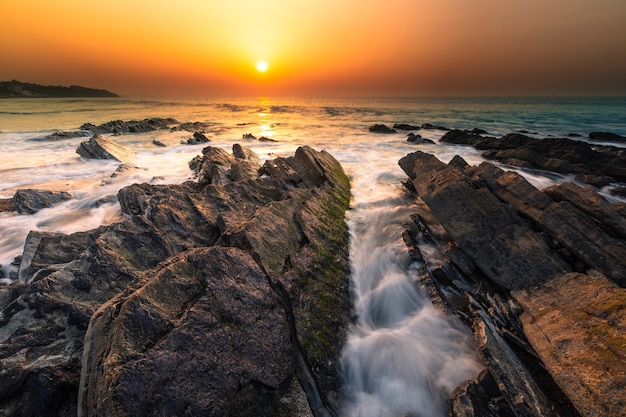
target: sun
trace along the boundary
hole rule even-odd
[[[267,62],[265,61],[258,61],[256,64],[256,69],[260,72],[265,72],[268,70],[269,66]]]

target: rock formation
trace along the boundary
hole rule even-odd
[[[369,131],[374,133],[391,134],[397,133],[397,131],[383,124],[376,124],[369,127]]]
[[[399,163],[410,179],[407,188],[425,204],[403,236],[413,258],[421,263],[420,277],[435,304],[456,314],[472,328],[478,349],[488,368],[481,377],[458,388],[450,399],[450,416],[585,416],[626,414],[626,347],[624,333],[626,326],[626,244],[623,214],[593,190],[566,183],[540,192],[516,172],[507,172],[489,163],[471,167],[457,156],[447,165],[427,153],[415,152],[403,158]],[[450,135],[475,143],[491,143],[492,139],[480,137],[475,133],[451,131]],[[446,262],[430,258],[420,248],[433,243]],[[523,136],[516,134],[505,139],[532,148]]]
[[[143,133],[152,131],[169,129],[173,125],[178,125],[181,123],[172,118],[148,118],[150,119],[128,121],[116,120],[105,123],[97,126],[90,123],[84,123],[79,129],[91,131],[95,134],[113,134],[136,133]],[[187,128],[186,124],[183,128]]]
[[[349,202],[349,183],[338,162],[327,153],[302,147],[291,157],[268,161],[262,166],[252,151],[235,145],[232,155],[217,148],[207,148],[194,164],[199,181],[173,185],[134,184],[119,191],[118,198],[126,219],[121,223],[67,236],[30,233],[14,290],[3,294],[0,318],[0,408],[5,415],[100,416],[168,415],[291,416],[299,415],[334,416],[339,395],[337,364],[351,310],[348,287],[347,230],[343,217]]]
[[[14,194],[13,201],[13,208],[20,214],[32,214],[42,209],[50,207],[61,202],[75,198],[71,193],[45,190],[21,189]]]
[[[112,159],[124,163],[128,163],[136,153],[134,151],[102,136],[94,136],[88,141],[81,142],[76,151],[81,157],[92,159]]]
[[[480,150],[485,150],[481,156],[510,165],[533,169],[540,169],[565,174],[575,174],[581,181],[601,186],[606,185],[612,182],[626,182],[626,154],[623,149],[607,146],[592,146],[584,142],[563,138],[556,138],[536,139],[517,133],[508,134],[499,138],[489,137],[473,131],[457,130],[451,130],[441,137],[441,142],[471,145]]]

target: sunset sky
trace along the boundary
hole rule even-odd
[[[79,85],[106,89],[125,96],[233,97],[238,96],[356,96],[493,95],[626,95],[626,1],[618,0],[283,0],[3,0],[0,15],[0,80],[16,80],[51,85]],[[264,73],[256,68],[259,61],[268,63]]]

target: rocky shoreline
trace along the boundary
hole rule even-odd
[[[251,150],[235,144],[231,153],[210,145],[188,164],[197,180],[177,185],[133,184],[117,194],[124,221],[73,235],[31,232],[14,266],[14,283],[0,288],[0,414],[65,416],[204,415],[338,416],[341,402],[338,362],[353,311],[349,292],[348,233],[345,218],[350,196],[350,182],[332,155],[302,146],[293,156],[261,162]],[[540,191],[519,174],[486,162],[473,167],[457,155],[447,165],[428,153],[416,151],[398,161],[407,176],[406,191],[419,208],[408,220],[402,237],[412,259],[420,264],[416,285],[424,286],[436,307],[458,316],[471,329],[486,370],[454,391],[448,400],[450,417],[567,416],[626,415],[626,204],[608,202],[597,189],[618,195],[625,190],[626,154],[623,149],[560,138],[535,139],[518,132],[497,138],[477,129],[464,131],[429,125],[395,124],[392,129],[376,124],[369,131],[390,134],[409,130],[408,142],[433,145],[413,130],[443,129],[442,142],[471,146],[484,151],[483,156],[510,167],[568,175],[576,179]],[[59,134],[47,141],[93,134],[76,149],[82,157],[115,159],[125,165],[134,152],[98,134],[123,134],[177,128],[200,135],[209,125],[148,118],[142,121],[112,121],[99,126],[85,124],[75,136]],[[71,194],[37,190],[19,190],[12,199],[0,200],[0,209],[29,213],[72,198]],[[595,132],[593,140],[620,141],[613,135]]]
[[[199,181],[167,186],[137,184],[121,189],[118,195],[125,221],[72,235],[31,232],[19,263],[19,281],[2,288],[0,323],[0,409],[5,416],[36,415],[64,416],[205,415],[292,415],[335,416],[339,406],[338,360],[351,314],[347,244],[348,235],[344,215],[349,203],[349,182],[338,162],[330,154],[302,146],[293,156],[260,163],[256,154],[236,144],[232,155],[220,149],[208,147],[193,163]]]
[[[478,350],[488,369],[477,378],[456,389],[449,402],[451,416],[571,416],[626,415],[626,250],[624,204],[611,204],[591,188],[568,182],[540,191],[516,172],[503,170],[490,163],[471,166],[458,156],[446,164],[429,154],[417,151],[398,161],[408,177],[407,190],[424,208],[414,215],[403,237],[413,259],[424,263],[419,277],[436,305],[457,315],[472,329]],[[626,164],[624,152],[617,148],[593,148],[583,143],[567,143],[575,149],[570,153],[562,151],[564,140],[546,139],[542,141],[515,134],[498,139],[467,131],[449,131],[441,140],[473,145],[480,149],[508,148],[507,159],[495,149],[482,155],[510,164],[535,169],[548,169],[546,162],[556,171],[605,178],[611,183],[622,182],[621,171]],[[420,251],[420,246],[435,242],[445,262],[441,264]],[[586,152],[578,163],[566,165],[567,159],[578,158],[581,149]]]

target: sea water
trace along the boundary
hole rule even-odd
[[[445,395],[465,380],[476,376],[482,367],[468,332],[458,320],[435,309],[421,287],[415,284],[417,267],[409,258],[400,235],[416,206],[403,192],[401,182],[407,178],[396,163],[401,157],[416,150],[432,153],[445,162],[459,154],[471,164],[483,162],[480,152],[468,146],[444,144],[408,144],[405,133],[387,135],[370,133],[368,127],[376,123],[430,124],[462,129],[481,128],[496,136],[520,130],[533,137],[558,137],[574,133],[583,141],[591,131],[608,131],[626,136],[626,98],[482,98],[288,99],[275,100],[268,98],[192,101],[118,99],[5,99],[0,102],[0,198],[11,198],[17,189],[32,188],[70,191],[76,198],[31,215],[0,213],[0,262],[3,266],[3,282],[8,282],[9,263],[21,253],[29,230],[71,233],[109,224],[122,219],[116,196],[118,189],[133,183],[178,183],[192,178],[187,163],[206,146],[182,144],[193,134],[182,131],[164,131],[112,137],[115,141],[136,151],[131,171],[114,174],[120,164],[113,161],[82,159],[75,151],[82,138],[48,141],[43,138],[56,131],[76,130],[84,123],[100,124],[113,120],[138,120],[150,117],[172,117],[182,122],[207,122],[211,145],[229,150],[237,142],[252,149],[263,159],[291,155],[298,146],[308,145],[317,150],[325,149],[341,162],[352,183],[351,210],[346,214],[350,233],[350,257],[356,322],[350,330],[342,358],[344,416],[445,416]],[[539,189],[572,177],[519,170]],[[436,129],[418,131],[423,137],[436,142],[446,132]],[[272,138],[277,142],[260,142],[241,138],[245,133]],[[158,140],[167,146],[157,148],[152,140]]]

